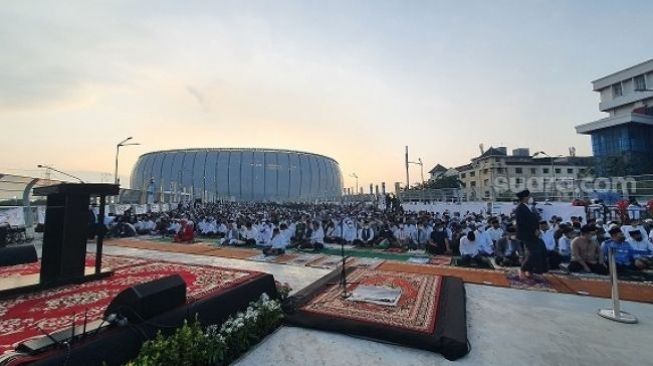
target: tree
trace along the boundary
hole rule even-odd
[[[428,181],[423,184],[418,184],[414,186],[414,189],[456,189],[464,186],[463,182],[459,180],[457,176],[444,176],[432,181]]]

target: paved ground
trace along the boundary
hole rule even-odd
[[[623,309],[637,316],[641,323],[634,325],[619,324],[597,317],[596,310],[610,305],[609,300],[570,295],[473,285],[466,285],[469,335],[473,349],[469,355],[454,364],[459,365],[530,365],[586,365],[590,366],[615,365],[653,365],[653,305],[640,303],[622,302]],[[238,362],[239,366],[288,365],[440,365],[453,364],[437,354],[322,332],[283,327]],[[278,280],[289,283],[294,290],[299,290],[325,274],[327,270],[185,254],[175,254],[146,250],[106,246],[105,254],[134,256],[263,271],[273,274]],[[94,250],[94,245],[88,245],[89,252]]]

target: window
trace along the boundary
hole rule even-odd
[[[556,174],[560,174],[561,173],[561,169],[559,168],[555,168],[555,172]]]
[[[497,168],[497,173],[502,174],[504,173],[504,169],[502,168]]]
[[[531,174],[536,174],[536,168],[531,168]]]
[[[470,178],[471,177],[475,177],[475,171],[473,171],[469,173]]]
[[[568,168],[567,171],[568,174],[573,174],[573,168]]]
[[[466,173],[461,173],[460,177],[462,178],[460,179],[464,179],[466,177]]]
[[[549,168],[543,168],[543,173],[545,174],[549,174]]]
[[[643,90],[647,89],[646,84],[646,80],[644,75],[639,75],[634,78],[635,90]]]
[[[585,168],[580,168],[579,171],[580,174],[585,174],[586,170]]]
[[[470,187],[476,187],[476,183],[477,182],[474,181],[470,182]]]
[[[613,98],[619,97],[623,95],[622,87],[621,83],[617,83],[612,85],[612,94]]]
[[[522,173],[522,168],[515,168],[515,173],[518,174],[522,174],[523,172]]]
[[[515,181],[515,183],[519,185],[520,183],[521,185],[523,181],[522,178],[516,178]]]
[[[483,186],[488,186],[489,184],[489,179],[485,179],[483,184],[485,185]]]
[[[487,168],[483,170],[483,174],[487,174],[488,173],[488,169]]]

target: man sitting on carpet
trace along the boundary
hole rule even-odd
[[[554,230],[549,228],[549,224],[546,220],[542,220],[539,224],[540,228],[540,238],[544,243],[546,248],[548,261],[550,269],[558,269],[562,261],[562,257],[560,255],[556,250],[556,243],[554,235]]]
[[[619,227],[615,225],[608,231],[610,238],[602,243],[601,248],[601,261],[606,267],[609,266],[609,250],[613,249],[618,273],[625,271],[633,270],[634,266],[633,249],[625,239],[624,233],[622,231]]]
[[[488,258],[480,255],[480,244],[477,239],[474,231],[469,231],[466,236],[461,238],[460,243],[460,247],[461,259],[460,264],[463,266],[467,266],[474,265],[478,267],[485,268],[489,268],[490,266]]]
[[[441,220],[435,220],[435,230],[432,231],[430,235],[430,239],[426,248],[427,253],[435,255],[439,255],[447,253],[451,253],[451,250],[447,233],[445,229],[444,224]]]
[[[506,230],[505,235],[496,243],[496,255],[495,260],[498,265],[504,267],[511,267],[520,266],[520,257],[523,256],[521,242],[516,239],[516,228],[513,226],[509,226]]]
[[[589,225],[585,225],[581,227],[581,235],[573,240],[571,243],[571,248],[572,254],[570,263],[567,269],[571,272],[584,272],[604,275],[608,275],[608,270],[605,265],[599,263],[599,248],[595,240],[596,227]]]
[[[274,228],[272,237],[271,242],[271,246],[263,249],[263,253],[267,256],[274,255],[280,255],[284,254],[288,243],[288,239],[282,234],[278,228]]]
[[[370,223],[366,220],[363,224],[362,228],[358,230],[357,240],[354,240],[354,245],[362,247],[372,247],[374,240],[374,230],[370,227]]]
[[[194,231],[194,226],[193,222],[185,219],[181,220],[181,229],[178,234],[174,235],[174,241],[180,243],[192,243],[194,239],[195,229]]]
[[[647,236],[643,236],[639,230],[631,230],[630,233],[630,237],[627,241],[633,251],[634,265],[639,269],[645,269],[650,268],[653,263],[653,245]]]

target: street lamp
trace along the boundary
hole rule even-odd
[[[85,183],[84,181],[79,178],[75,176],[56,169],[48,165],[40,164],[36,167],[57,172],[64,175],[75,179],[80,181],[80,183]]]
[[[127,146],[141,145],[139,144],[141,143],[134,143],[136,142],[128,143],[127,142],[133,138],[129,137],[124,140],[120,142],[116,145],[115,169],[114,176],[114,184],[119,184],[118,173],[118,167],[119,153],[120,147]]]
[[[356,189],[355,194],[356,194],[360,193],[358,191],[359,188],[358,187],[358,180],[359,178],[356,173],[353,173],[348,176],[352,177],[356,179]]]
[[[421,157],[420,159],[419,157],[417,162],[408,161],[409,164],[412,164],[419,165],[421,169],[421,178],[422,188],[424,185],[424,178],[423,163]]]

